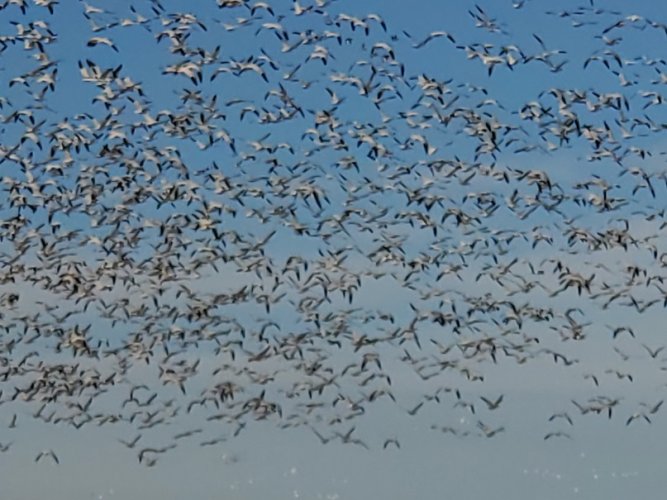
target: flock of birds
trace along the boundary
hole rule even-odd
[[[632,402],[633,387],[667,369],[664,346],[645,319],[659,317],[667,305],[665,219],[666,170],[663,164],[665,60],[638,51],[650,47],[642,38],[664,43],[666,23],[599,7],[592,2],[542,14],[587,42],[575,50],[556,47],[547,34],[527,32],[497,18],[493,6],[472,5],[464,20],[470,29],[416,34],[392,25],[380,14],[348,15],[337,0],[278,2],[229,0],[173,6],[162,0],[68,3],[51,0],[5,0],[0,7],[0,52],[7,65],[0,70],[0,304],[0,413],[10,431],[27,419],[58,426],[118,426],[121,443],[149,467],[186,439],[211,447],[244,431],[251,422],[267,420],[282,428],[300,427],[320,440],[374,447],[356,428],[374,405],[413,415],[436,408],[441,420],[431,428],[453,435],[491,438],[513,426],[503,415],[512,393],[486,390],[489,369],[554,364],[565,377],[581,380],[581,392],[555,404],[545,421],[544,441],[572,437],[578,420],[592,416],[621,419],[628,427],[652,423],[661,414],[663,388],[650,388],[651,399]],[[502,7],[508,17],[539,8],[526,0]],[[178,427],[169,443],[151,441],[152,431]],[[34,461],[61,462],[55,450],[43,449]],[[389,435],[376,446],[400,448],[400,439]],[[456,424],[461,414],[477,425]],[[9,452],[13,442],[3,441],[0,452]]]

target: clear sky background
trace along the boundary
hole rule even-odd
[[[48,158],[47,132],[64,120],[93,124],[110,116],[95,85],[82,81],[79,64],[121,69],[119,74],[141,84],[143,95],[132,95],[157,120],[162,109],[186,114],[202,106],[183,101],[184,89],[200,90],[205,101],[215,96],[225,118],[216,121],[235,140],[233,149],[224,139],[206,148],[207,133],[145,139],[145,147],[174,148],[207,198],[236,208],[238,216],[221,215],[220,230],[243,235],[245,242],[228,242],[229,253],[271,235],[264,252],[277,264],[295,255],[318,262],[318,251],[353,248],[344,266],[365,278],[351,305],[337,292],[320,313],[348,311],[353,336],[382,334],[395,328],[385,320],[363,321],[363,312],[392,313],[397,325],[409,323],[413,310],[450,312],[466,297],[485,295],[558,311],[550,322],[526,321],[514,338],[539,337],[526,363],[480,356],[467,359],[458,345],[513,326],[502,313],[488,312],[488,324],[472,325],[459,335],[432,322],[420,327],[421,347],[412,342],[377,347],[397,402],[384,398],[364,405],[364,415],[330,427],[326,419],[342,410],[330,406],[338,391],[356,399],[386,385],[355,386],[359,379],[341,377],[341,386],[323,398],[327,405],[313,411],[309,424],[282,429],[287,420],[247,421],[236,437],[238,423],[209,419],[215,407],[186,412],[187,403],[211,385],[215,368],[249,368],[279,375],[266,391],[289,412],[305,415],[306,397],[287,399],[286,389],[299,381],[300,371],[280,357],[259,363],[215,354],[211,345],[188,346],[175,358],[200,363],[184,397],[176,386],[162,386],[155,364],[133,363],[120,387],[95,398],[89,423],[77,429],[65,420],[73,407],[11,400],[16,387],[26,387],[44,363],[80,363],[108,376],[118,370],[118,358],[86,359],[54,351],[52,339],[8,348],[12,337],[22,338],[16,322],[50,304],[64,314],[74,301],[21,278],[2,285],[1,293],[18,293],[22,299],[4,312],[3,366],[12,366],[36,348],[35,372],[0,380],[0,444],[12,444],[0,457],[0,499],[183,498],[434,499],[438,498],[591,499],[655,497],[667,486],[661,438],[665,431],[664,408],[627,424],[630,417],[665,398],[664,355],[650,356],[642,343],[654,350],[664,344],[662,298],[655,287],[629,278],[628,265],[661,277],[660,258],[666,246],[662,224],[666,188],[664,162],[666,117],[660,94],[667,80],[664,54],[667,12],[660,2],[503,1],[327,2],[326,15],[305,11],[311,3],[272,2],[276,18],[263,9],[218,8],[215,1],[189,3],[164,0],[156,17],[153,2],[60,2],[52,12],[31,3],[25,14],[13,3],[0,11],[0,38],[6,45],[0,58],[1,146],[19,144],[27,125],[8,117],[16,110],[31,109],[44,147],[24,138],[18,150],[42,172],[63,160],[60,152]],[[443,261],[410,281],[368,275],[396,269],[363,256],[380,245],[379,235],[349,224],[345,235],[334,222],[354,192],[365,194],[354,207],[379,214],[377,228],[406,208],[406,195],[390,182],[390,174],[406,166],[405,190],[425,188],[447,200],[447,206],[473,212],[470,193],[493,192],[505,202],[516,195],[522,207],[515,213],[503,207],[481,226],[466,227],[442,222],[435,238],[430,229],[404,224],[384,231],[404,238],[403,252],[412,259],[442,248]],[[207,28],[194,27],[187,42],[229,62],[262,56],[268,82],[254,72],[212,74],[222,62],[211,62],[200,85],[164,72],[185,58],[169,52],[169,40],[156,38],[176,12],[194,14]],[[420,105],[419,76],[443,82],[452,108],[473,109],[488,123],[505,125],[502,148],[493,154],[475,154],[478,139],[460,121],[410,128],[407,112],[430,113]],[[556,121],[548,128],[519,118],[523,105],[533,102],[557,116],[559,88],[587,92],[587,98],[571,107],[598,135],[608,130],[621,145],[608,141],[623,161],[594,157],[593,141],[579,135],[560,145]],[[68,322],[47,319],[43,329],[91,324],[90,338],[118,349],[133,333],[197,327],[197,322],[154,317],[155,330],[112,311],[106,319],[97,304]],[[302,177],[329,194],[321,212],[313,199],[299,199],[297,213],[261,218],[274,206],[266,182],[272,161],[308,164]],[[210,328],[256,331],[268,317],[282,326],[278,336],[305,331],[309,324],[298,313],[296,288],[268,314],[260,303],[229,305],[222,312],[228,320]],[[43,18],[57,37],[47,52],[57,64],[56,84],[39,106],[19,79],[37,64],[20,27]],[[62,176],[42,175],[76,196],[87,167],[104,166],[99,204],[122,213],[125,191],[112,189],[124,169],[82,149]],[[553,245],[515,238],[496,259],[507,265],[517,257],[516,270],[542,284],[528,293],[499,286],[484,271],[499,269],[492,250],[473,259],[465,249],[513,232],[552,237]],[[131,225],[144,226],[146,237],[127,255],[154,263],[159,223],[176,214],[196,217],[195,206],[182,199],[161,205],[150,199],[132,208]],[[179,282],[205,297],[271,281],[249,272],[237,261],[179,276]],[[178,411],[167,423],[145,430],[130,422],[99,424],[103,415],[127,413],[122,405],[133,383],[155,388],[160,411]],[[56,212],[51,216],[66,230],[80,231],[65,260],[113,261],[91,238],[104,236],[109,228],[94,226],[99,214]],[[516,170],[543,170],[571,196],[558,215],[540,208],[522,220],[516,214],[529,209],[537,188],[516,181]],[[348,153],[318,147],[312,130],[315,113],[333,106],[328,88],[343,100],[334,112],[353,148]],[[430,338],[448,346],[481,382],[447,371],[425,382],[401,358],[406,354],[437,363],[444,358]],[[336,83],[335,74],[370,78],[369,63],[396,72],[378,108],[354,86]],[[574,226],[595,233],[629,225],[637,245],[592,250],[584,243],[567,245]],[[451,182],[424,165],[438,158],[514,174],[511,183],[454,173]],[[268,189],[265,198],[243,192],[244,206],[215,193],[207,174],[213,164],[234,183]],[[596,273],[592,294],[577,295],[574,289],[550,296],[559,286],[553,258],[586,276]],[[621,201],[618,210],[603,213],[590,204],[596,187],[576,188],[577,183],[604,178]],[[367,146],[350,136],[386,124],[392,156],[372,157]],[[304,114],[276,124],[260,124],[261,117],[280,109],[279,82],[298,101]],[[31,170],[6,160],[0,166],[5,192],[0,217],[7,220],[17,213],[8,203],[10,179],[29,182]],[[127,294],[117,285],[94,293],[109,303],[127,298],[129,308],[151,303],[154,290],[147,286]],[[129,134],[129,125],[145,118],[127,98],[112,116],[141,152],[143,130]],[[318,32],[340,34],[289,51],[265,23],[281,22],[291,43]],[[174,169],[162,173],[146,162],[142,184],[158,191],[178,179]],[[599,396],[620,399],[614,415],[579,412],[576,406]],[[178,444],[149,468],[137,460],[138,449]],[[361,357],[348,344],[337,352],[330,347],[328,364],[341,368]],[[353,436],[367,444],[320,443],[311,426],[327,437],[354,427]],[[444,296],[419,299],[441,271],[465,261],[464,268],[436,282]],[[583,341],[563,341],[569,308],[586,335]],[[473,50],[526,61],[489,69]],[[50,227],[49,210],[25,211],[29,228]],[[93,27],[137,18],[138,12],[147,23],[93,32]],[[167,282],[164,303],[179,304],[178,284]],[[15,255],[16,246],[3,238],[0,247],[4,264]],[[618,98],[622,109],[594,108],[601,98]],[[309,58],[316,44],[328,50],[327,64]],[[607,288],[623,290],[621,298],[605,309]],[[60,463],[34,459],[41,450],[55,450]],[[93,36],[109,37],[115,47],[86,45]],[[41,265],[35,248],[20,258],[25,265]],[[369,28],[350,28],[343,13],[363,20]],[[342,168],[338,162],[347,154],[357,160],[357,168]],[[480,397],[492,400],[503,394],[498,410],[487,409]],[[549,349],[577,362],[569,366],[554,361]],[[383,59],[377,47],[389,43],[396,57]],[[502,431],[490,438],[481,433],[478,422]],[[48,424],[33,416],[52,413],[63,422]],[[411,134],[420,134],[435,149],[429,154]],[[611,334],[617,326],[631,326],[635,336]],[[313,233],[305,237],[293,229],[297,219]],[[660,297],[659,304],[640,311],[637,303]],[[442,36],[421,44],[431,33],[444,30],[456,40]],[[142,437],[134,450],[121,445],[140,433]],[[247,397],[257,396],[264,386],[246,386]],[[193,429],[202,431],[184,440],[174,436]],[[575,424],[550,416],[566,411]],[[389,437],[399,440],[400,448],[382,446]],[[335,268],[322,271],[334,281],[341,275]],[[245,349],[259,350],[250,333]],[[651,174],[652,194],[640,172]],[[259,144],[284,145],[269,153]],[[415,415],[407,413],[433,393]],[[199,444],[217,437],[222,442],[208,447]],[[471,12],[488,20],[479,27]],[[474,402],[475,414],[460,404]],[[544,438],[555,431],[571,436]]]

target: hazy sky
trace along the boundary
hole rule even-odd
[[[0,444],[12,444],[0,457],[0,498],[9,500],[102,498],[201,499],[434,499],[438,498],[599,499],[657,496],[667,484],[660,437],[665,430],[664,409],[625,425],[641,404],[654,405],[665,396],[663,356],[649,357],[643,343],[654,349],[663,344],[662,306],[640,311],[614,303],[609,309],[572,290],[554,297],[538,287],[530,297],[533,305],[562,311],[581,308],[572,315],[585,324],[586,340],[562,342],[559,332],[568,327],[563,315],[551,322],[530,323],[521,333],[540,337],[540,350],[554,349],[576,363],[567,367],[546,355],[520,364],[504,360],[496,364],[488,357],[466,360],[471,371],[483,375],[483,382],[466,380],[459,372],[423,381],[399,359],[405,352],[438,360],[432,338],[447,343],[462,340],[434,325],[423,333],[421,350],[414,345],[378,348],[398,402],[383,399],[367,405],[363,416],[335,428],[341,433],[355,425],[354,435],[370,448],[333,441],[323,446],[308,425],[282,429],[275,420],[248,423],[235,438],[235,424],[205,420],[210,413],[181,410],[173,421],[146,431],[126,422],[75,428],[66,422],[46,424],[32,417],[41,404],[8,399],[25,380],[0,380]],[[249,26],[227,29],[251,16],[249,10],[218,9],[215,1],[183,2],[163,0],[165,14],[192,10],[208,29],[194,31],[190,41],[238,61],[263,55],[282,63],[271,79],[302,63],[300,101],[308,117],[267,127],[236,116],[244,105],[271,102],[266,92],[277,87],[249,71],[238,77],[224,72],[211,81],[208,72],[200,89],[219,103],[244,99],[227,110],[225,126],[237,140],[236,149],[249,154],[268,130],[273,143],[286,142],[300,159],[323,166],[313,177],[318,186],[331,186],[346,178],[348,192],[331,189],[332,214],[340,210],[346,194],[369,182],[384,182],[382,162],[356,151],[361,172],[335,172],[329,167],[339,153],[314,150],[307,131],[313,113],[330,105],[324,87],[334,87],[343,101],[337,114],[360,128],[381,122],[385,114],[406,112],[418,92],[406,85],[403,95],[377,109],[353,87],[334,86],[329,75],[365,69],[375,42],[390,42],[407,75],[447,81],[449,99],[462,95],[454,105],[492,115],[508,124],[525,126],[513,147],[475,159],[475,138],[445,128],[413,129],[431,140],[437,152],[426,156],[421,148],[406,147],[385,163],[415,165],[428,156],[546,171],[553,180],[569,186],[598,176],[616,184],[628,206],[611,214],[572,205],[564,212],[594,233],[610,226],[614,217],[627,220],[636,238],[645,238],[660,251],[666,244],[660,218],[644,219],[662,209],[667,183],[654,178],[658,196],[634,188],[638,176],[617,174],[618,166],[608,158],[592,162],[590,144],[583,140],[548,150],[556,136],[539,137],[537,128],[517,118],[522,106],[531,101],[548,102],[553,115],[559,108],[549,89],[580,89],[595,95],[619,93],[631,102],[631,115],[665,123],[662,106],[643,107],[666,81],[663,48],[667,30],[643,27],[629,15],[667,24],[667,11],[657,2],[550,2],[535,0],[462,2],[335,1],[324,8],[333,16],[343,13],[362,18],[376,12],[387,24],[387,33],[373,20],[369,32],[328,24],[313,14],[295,15],[296,8],[310,3],[273,2],[292,40],[309,31],[338,31],[351,42],[321,41],[330,53],[327,65],[302,61],[309,52],[289,51],[266,26],[270,15],[259,12]],[[108,112],[103,103],[91,101],[101,90],[81,81],[79,65],[88,59],[105,68],[117,67],[141,84],[154,116],[164,109],[180,110],[183,88],[194,89],[188,79],[162,73],[181,58],[168,52],[168,40],[155,41],[160,22],[93,33],[83,11],[97,5],[110,13],[91,16],[99,23],[135,15],[125,3],[60,1],[53,13],[31,4],[25,17],[14,4],[0,10],[0,35],[16,34],[16,24],[45,19],[58,38],[48,53],[58,64],[56,89],[45,101],[48,108],[37,112],[52,124],[87,112],[100,121]],[[561,247],[516,242],[500,260],[535,264],[557,258],[587,275],[598,273],[597,292],[606,284],[621,287],[625,265],[644,266],[649,274],[661,272],[644,245],[625,252],[617,248],[588,251],[582,243],[567,254],[567,236],[554,215],[545,212],[523,222],[508,211],[493,217],[495,226],[469,232],[457,226],[441,235],[445,249],[464,248],[477,236],[486,238],[490,231],[546,231]],[[297,237],[288,225],[264,227],[251,212],[268,210],[259,197],[224,226],[258,240],[277,229],[266,250],[277,262],[292,255],[317,256],[321,241]],[[420,301],[417,292],[387,278],[365,281],[354,297],[354,307],[392,313],[400,324],[416,309],[433,310],[438,299]],[[205,169],[214,160],[228,176],[266,177],[268,166],[249,158],[242,175],[237,173],[238,154],[224,143],[205,149],[176,135],[155,140],[159,147],[174,147],[191,170]],[[19,44],[10,44],[0,58],[0,94],[9,100],[0,111],[4,118],[31,100],[15,77],[34,67],[34,60]],[[452,301],[463,294],[500,293],[488,277],[476,279],[493,257],[488,256],[439,282]],[[194,290],[211,294],[256,282],[253,273],[237,273],[234,262],[184,281]],[[490,76],[481,59],[467,56],[466,49],[485,43],[518,55],[550,52],[550,65],[536,60],[510,68],[499,64]],[[665,132],[644,133],[637,124],[632,144],[654,152],[653,156],[629,158],[623,168],[639,166],[647,172],[662,173]],[[36,312],[39,301],[56,305],[68,300],[21,281],[2,285],[0,291],[21,293],[21,302],[3,321]],[[120,343],[139,323],[113,325],[92,308],[79,320],[91,323],[91,337]],[[462,205],[470,192],[504,188],[503,199],[511,198],[514,185],[500,186],[484,178],[453,184],[445,193],[454,206]],[[615,112],[579,105],[583,124],[622,129]],[[602,395],[621,400],[616,415],[580,413],[575,405]],[[267,316],[261,304],[229,307],[228,316],[249,329]],[[404,228],[405,249],[411,256],[429,248],[434,236],[428,230]],[[296,333],[305,327],[287,299],[273,308],[271,318]],[[127,375],[131,382],[161,387],[154,368],[137,363]],[[151,468],[138,462],[137,449],[177,444]],[[99,234],[87,219],[57,213],[54,218],[90,237]],[[137,221],[162,220],[177,208],[145,203]],[[101,395],[94,411],[114,413],[129,391]],[[200,375],[212,372],[221,361],[208,349],[195,349]],[[18,141],[23,129],[4,119],[0,131],[9,145]],[[260,370],[282,370],[283,381],[296,376],[278,359],[258,364]],[[380,199],[390,208],[406,202],[404,196],[388,187]],[[0,178],[27,177],[13,162],[0,163]],[[374,264],[357,255],[345,262],[350,269],[371,271]],[[188,399],[208,387],[204,375],[187,383]],[[5,359],[15,362],[33,349],[25,344],[10,353],[3,338]],[[441,387],[451,387],[412,416],[407,412]],[[177,386],[160,390],[159,401],[182,401]],[[85,46],[92,36],[110,37],[116,48]],[[332,356],[340,366],[359,356],[348,347]],[[85,260],[100,257],[100,250],[80,246],[74,253]],[[432,31],[449,31],[456,44],[441,36],[415,49]],[[41,450],[55,450],[60,463],[34,459]],[[490,438],[480,435],[478,423],[505,430]],[[612,342],[613,327],[631,326],[637,338],[621,334]],[[357,232],[358,248],[371,248],[373,235]],[[106,181],[104,197],[110,205],[122,201]],[[136,0],[136,11],[150,18],[152,2]],[[492,400],[503,394],[503,404],[496,410],[487,409],[480,397]],[[635,287],[632,299],[649,299],[654,289]],[[348,309],[345,298],[334,296],[327,310]],[[491,29],[477,26],[470,12],[488,16]],[[112,360],[93,362],[107,376],[115,369]],[[30,215],[32,227],[48,221],[44,210]],[[516,153],[519,146],[540,142],[543,150]],[[16,249],[5,240],[0,245],[4,262]],[[138,448],[128,449],[117,440],[128,441],[142,433]],[[558,287],[553,274],[537,279],[552,290]],[[202,428],[202,432],[189,439],[174,439],[181,432]],[[75,194],[76,174],[59,180]],[[338,390],[363,397],[365,387],[343,387]],[[132,255],[149,259],[151,247],[145,244]],[[82,154],[76,170],[99,159]],[[330,436],[326,420],[310,424]],[[567,411],[575,424],[550,416]],[[35,359],[61,359],[43,349]],[[399,440],[400,448],[382,446],[389,437]],[[13,212],[6,203],[0,203],[2,218]],[[218,437],[225,438],[213,447],[199,444]],[[193,215],[192,207],[175,204],[181,213]],[[571,436],[544,439],[549,433],[561,431]],[[458,403],[475,402],[475,415]],[[66,415],[67,409],[53,407],[43,411]],[[362,320],[355,320],[356,334],[364,335]],[[632,382],[609,370],[633,374]],[[615,69],[617,53],[624,61],[624,67]],[[150,296],[143,297],[131,296],[131,306]],[[450,426],[465,436],[441,431]],[[120,167],[106,164],[112,177]],[[342,247],[352,241],[338,233]],[[411,179],[428,187],[429,178]],[[272,396],[288,400],[276,387]],[[621,19],[625,26],[606,30]],[[599,388],[586,375],[599,377]],[[376,211],[370,201],[359,206]],[[107,296],[123,297],[115,288]]]

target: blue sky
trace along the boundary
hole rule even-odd
[[[0,286],[0,293],[19,293],[20,301],[6,310],[5,367],[37,349],[30,371],[0,382],[0,443],[12,446],[0,455],[0,498],[337,498],[622,498],[655,494],[663,489],[665,472],[657,437],[665,428],[664,409],[626,425],[630,416],[665,397],[663,359],[646,353],[664,344],[659,326],[663,311],[660,289],[628,274],[632,265],[661,278],[660,257],[663,253],[665,117],[660,92],[667,79],[663,56],[665,9],[656,2],[512,2],[327,2],[322,15],[309,3],[274,2],[277,18],[261,8],[218,8],[212,0],[191,5],[165,0],[158,3],[60,2],[52,13],[33,4],[24,16],[14,4],[0,10],[0,36],[10,37],[41,18],[58,37],[46,50],[57,71],[55,86],[36,107],[29,87],[19,81],[39,63],[23,37],[2,50],[0,129],[5,147],[18,144],[24,163],[7,158],[0,166],[4,190],[0,219],[18,215],[9,202],[11,183],[50,182],[44,191],[77,201],[94,191],[97,197],[67,211],[23,187],[22,193],[38,207],[24,210],[27,251],[17,259],[40,279],[8,265],[22,245],[0,241],[2,272],[18,278]],[[265,345],[257,333],[266,325],[272,343],[283,346],[312,329],[317,314],[321,341],[342,324],[341,349],[310,343],[304,359],[338,371],[368,355],[379,355],[392,386],[381,378],[361,386],[362,376],[340,376],[340,386],[327,388],[320,407],[300,387],[318,380],[294,357],[252,361]],[[92,394],[88,391],[42,410],[52,423],[33,418],[41,403],[10,400],[16,387],[26,388],[43,366],[62,363],[118,380],[118,384],[93,399],[90,422],[77,430],[67,420]],[[188,404],[224,379],[243,384],[242,399],[265,395],[280,403],[285,417],[242,423],[213,418],[214,406],[186,411]],[[53,241],[61,231],[74,231],[71,241],[59,241],[60,263],[98,273],[90,308],[60,322],[57,317],[78,306],[63,288],[45,289],[62,271],[44,267],[45,251],[36,240]],[[113,351],[138,338],[158,361],[148,365],[137,354],[121,377],[123,354],[76,359],[65,339],[74,326],[90,326],[89,340]],[[169,52],[169,37],[157,34],[175,28],[176,13],[196,15],[185,44],[203,49],[191,58],[210,61],[200,84],[170,72],[189,58]],[[457,306],[472,322],[459,332],[431,321],[419,323],[420,346],[412,340],[354,349],[359,337],[379,338],[408,325],[415,312],[457,314]],[[267,312],[260,300],[218,306],[219,320],[171,319],[169,310],[184,310],[238,291],[286,295]],[[128,416],[134,403],[123,406],[132,386],[144,383],[141,401],[157,392],[154,407],[166,423],[143,430],[139,422],[101,423],[105,414]],[[486,337],[519,343],[536,336],[525,363],[509,357],[466,356],[465,344]],[[457,366],[484,378],[481,382],[449,369],[425,381],[404,361],[407,356],[436,367],[448,359],[431,340],[451,347]],[[62,132],[65,119],[93,142],[90,150],[49,153],[49,131]],[[634,239],[628,249],[567,241],[575,229],[593,239],[627,225]],[[560,294],[556,261],[594,280],[591,293],[580,296],[571,288]],[[505,301],[555,311],[551,321],[513,321]],[[578,411],[576,405],[602,397],[619,399],[614,418]],[[82,80],[81,66],[119,72],[109,91]],[[455,224],[455,212],[483,213],[485,195],[501,205],[482,224]],[[432,212],[436,229],[418,218],[424,209],[406,198],[422,191],[441,202]],[[495,128],[501,148],[491,154],[480,150],[474,123]],[[166,381],[156,365],[196,369],[183,389]],[[548,195],[520,177],[527,170],[543,170],[559,187]],[[181,228],[182,256],[157,245],[168,224]],[[350,430],[371,449],[335,441],[322,446],[311,427],[326,436]],[[396,397],[367,403],[362,417],[345,419],[372,389],[390,389]],[[584,132],[559,142],[558,130],[569,111],[576,112]],[[152,468],[137,462],[138,449],[174,445]],[[196,117],[182,129],[139,127],[152,120],[167,121],[171,113]],[[43,336],[35,343],[26,342],[25,317],[40,310]],[[594,208],[605,180],[620,207],[608,213]],[[474,51],[518,59],[511,68],[499,63],[491,73]],[[485,313],[470,311],[470,299],[488,294],[501,304]],[[308,287],[308,272],[332,289],[317,309],[302,299],[320,296],[322,286]],[[208,203],[221,204],[210,232],[196,228]],[[440,101],[418,86],[427,78],[446,88]],[[241,341],[237,360],[209,339]],[[125,156],[104,158],[101,144],[121,145],[127,137]],[[279,272],[295,255],[311,263],[309,270]],[[110,280],[121,252],[127,260],[122,274],[133,286]],[[558,212],[532,208],[540,195],[547,204],[567,194]],[[140,17],[147,23],[94,31],[92,27]],[[563,89],[586,94],[586,98],[559,108]],[[543,122],[521,119],[525,104],[544,111]],[[254,61],[260,58],[262,71],[215,71]],[[188,267],[197,257],[218,253],[217,266]],[[573,320],[584,328],[584,340],[565,340]],[[60,464],[34,458],[47,448],[56,451]],[[490,438],[480,435],[478,423],[505,430]],[[511,269],[503,288],[491,278],[506,265]],[[109,37],[114,46],[87,46],[93,36]],[[487,409],[481,398],[493,399],[505,395],[499,410]],[[43,146],[21,136],[34,124]],[[276,21],[290,34],[286,45],[272,30]],[[219,140],[211,145],[205,122],[214,124]],[[123,243],[112,249],[99,242],[110,235]],[[630,326],[636,336],[611,334],[618,326]],[[605,307],[609,289],[621,290],[620,298]],[[368,29],[350,27],[348,15],[365,21]],[[130,450],[120,444],[140,434],[139,446]],[[657,298],[661,301],[643,311],[632,305]],[[554,361],[552,351],[574,361],[570,367]],[[538,243],[523,234],[542,234],[554,244]],[[7,118],[23,108],[35,120]],[[369,98],[347,76],[372,88]],[[389,437],[400,441],[400,449],[382,447]],[[454,38],[438,36],[423,44],[431,33],[444,30]],[[268,237],[262,251],[242,253]],[[322,39],[288,47],[319,32]],[[552,432],[566,432],[572,437],[543,439]],[[566,411],[575,424],[550,416]],[[46,316],[44,304],[57,309],[56,318]],[[267,124],[291,109],[294,116]],[[128,188],[123,176],[138,171]],[[194,438],[174,437],[194,428]],[[248,380],[269,376],[266,386]],[[333,415],[344,415],[338,424],[327,423]],[[649,173],[653,196],[641,173]],[[422,269],[417,262],[439,256]],[[596,149],[595,135],[608,137]],[[510,183],[488,173],[506,173]],[[121,93],[110,105],[108,91]],[[453,114],[439,122],[437,112]],[[474,403],[474,415],[461,402]],[[199,445],[220,437],[217,445]],[[424,401],[414,416],[407,413]]]

